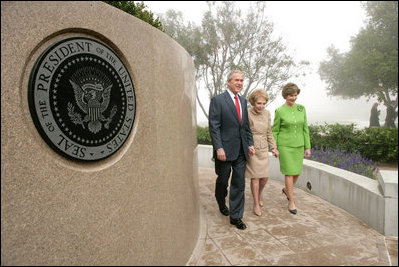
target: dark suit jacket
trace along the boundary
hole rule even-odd
[[[220,148],[224,149],[226,156],[226,161],[233,161],[237,159],[240,151],[240,144],[241,144],[247,160],[248,160],[248,147],[253,145],[253,137],[250,129],[247,110],[247,101],[239,95],[239,99],[241,103],[242,115],[242,120],[240,125],[235,104],[226,90],[225,92],[216,96],[211,99],[209,110],[209,129],[212,141],[214,152],[214,158],[216,158],[216,150]]]

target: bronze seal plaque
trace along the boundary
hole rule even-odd
[[[83,37],[74,37],[61,40],[47,48],[41,55],[35,64],[30,75],[28,94],[30,111],[35,125],[41,136],[55,151],[69,158],[84,161],[92,161],[104,159],[116,152],[126,141],[132,129],[135,116],[135,94],[132,80],[127,69],[116,53],[107,46],[94,39]]]

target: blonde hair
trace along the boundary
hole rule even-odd
[[[282,95],[285,100],[287,96],[292,94],[297,93],[298,95],[300,94],[300,90],[296,84],[292,83],[288,83],[283,87],[282,94]]]
[[[264,98],[266,100],[266,104],[268,102],[269,98],[269,97],[266,91],[262,89],[257,89],[251,92],[253,93],[250,94],[248,99],[251,105],[254,106],[255,103],[258,98]]]

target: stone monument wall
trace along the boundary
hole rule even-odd
[[[58,2],[17,1],[1,3],[1,265],[184,265],[191,255],[199,234],[199,202],[195,129],[196,125],[194,79],[194,66],[190,55],[170,37],[148,24],[124,12],[102,2]],[[115,122],[118,116],[121,123]]]

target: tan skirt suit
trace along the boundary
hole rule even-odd
[[[269,177],[269,151],[268,147],[271,146],[271,149],[276,147],[276,143],[271,130],[271,118],[269,110],[264,109],[261,113],[257,113],[252,107],[248,112],[250,126],[253,136],[255,151],[255,155],[249,158],[247,162],[246,170],[245,175],[246,178],[260,178]]]

